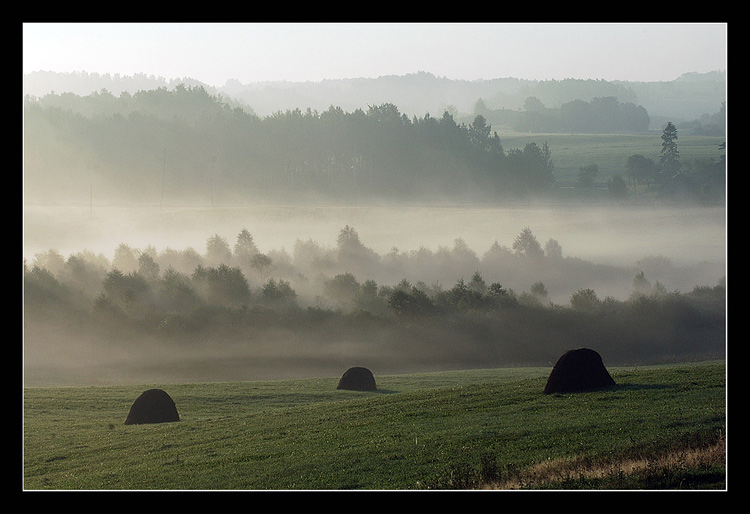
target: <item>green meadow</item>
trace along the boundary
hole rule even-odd
[[[626,164],[629,157],[636,154],[642,155],[658,164],[661,155],[662,143],[660,131],[652,131],[646,134],[528,134],[497,130],[504,149],[522,149],[527,143],[535,143],[540,146],[546,141],[551,152],[556,183],[562,185],[571,185],[576,182],[579,169],[591,165],[597,165],[599,172],[595,179],[597,183],[606,184],[607,180],[614,175],[619,175],[626,180]],[[715,163],[724,152],[718,146],[726,141],[726,137],[697,135],[685,135],[679,134],[677,142],[681,163],[687,167],[695,160],[713,160]]]
[[[618,385],[610,390],[571,394],[542,394],[550,368],[489,369],[401,375],[376,376],[378,391],[368,392],[336,390],[338,377],[252,382],[147,384],[140,386],[113,386],[25,388],[23,402],[23,489],[29,490],[400,490],[508,488],[521,489],[725,489],[726,380],[724,362],[714,362],[608,369]],[[181,421],[146,425],[123,425],[131,405],[144,389],[162,387],[175,401]],[[641,468],[624,464],[641,461]]]

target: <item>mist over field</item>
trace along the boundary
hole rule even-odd
[[[25,99],[23,243],[24,273],[24,375],[28,385],[245,380],[339,374],[352,365],[365,365],[380,374],[500,366],[550,366],[565,350],[583,345],[597,349],[609,364],[635,364],[724,357],[727,255],[725,101],[700,119],[684,120],[677,126],[682,151],[679,171],[660,161],[661,136],[627,84],[588,83],[584,86],[624,92],[625,99],[591,97],[550,107],[531,102],[513,114],[464,97],[459,106],[475,103],[474,113],[448,105],[443,115],[405,114],[393,103],[313,111],[305,106],[259,117],[250,107],[197,86],[84,95],[52,93]],[[714,105],[717,88],[712,74],[707,103]],[[681,85],[691,91],[702,90],[687,78]],[[524,130],[544,121],[545,132]],[[573,119],[582,133],[569,133]]]
[[[50,249],[57,249],[68,263],[76,256],[100,266],[83,310],[89,313],[108,271],[115,268],[118,246],[127,244],[135,255],[152,255],[162,273],[171,267],[189,278],[194,271],[195,261],[182,268],[176,256],[185,251],[208,264],[208,239],[218,236],[232,246],[242,230],[250,228],[259,252],[271,258],[271,265],[263,274],[243,266],[250,298],[235,307],[244,314],[206,323],[209,328],[188,324],[169,336],[164,328],[171,316],[147,322],[159,325],[154,329],[101,326],[102,320],[76,330],[76,320],[63,321],[33,307],[26,315],[25,374],[29,384],[239,380],[307,376],[336,375],[353,364],[369,365],[383,374],[498,365],[549,365],[565,348],[587,345],[599,348],[612,363],[660,362],[683,350],[656,350],[640,338],[658,338],[658,332],[676,330],[668,317],[653,322],[666,325],[645,336],[624,336],[624,348],[608,347],[617,323],[605,328],[534,315],[500,320],[491,328],[465,321],[447,327],[430,319],[391,325],[385,301],[365,307],[378,318],[362,317],[358,293],[341,299],[329,296],[334,279],[349,275],[360,292],[370,280],[382,289],[405,281],[433,291],[448,291],[479,273],[485,284],[497,283],[528,303],[534,284],[544,283],[545,301],[567,309],[572,295],[583,287],[593,289],[601,300],[608,296],[625,303],[634,293],[634,280],[639,273],[668,292],[690,292],[695,288],[721,285],[726,275],[724,208],[663,208],[645,209],[569,206],[523,206],[512,208],[421,206],[268,206],[253,207],[137,209],[99,208],[92,214],[83,207],[27,207],[25,219],[25,253],[29,265],[43,265]],[[511,250],[515,239],[527,227],[542,245],[552,240],[557,242],[558,259],[532,263]],[[295,295],[295,314],[275,314],[262,303],[269,278],[288,283]],[[719,318],[706,340],[700,329],[685,328],[698,342],[683,340],[693,356],[722,356],[723,332]],[[350,228],[359,254],[347,257],[339,239]],[[72,281],[70,272],[58,271],[59,282]],[[237,266],[239,260],[228,257],[227,264]]]
[[[453,249],[459,239],[480,259],[495,243],[510,248],[518,234],[527,226],[542,244],[552,239],[558,242],[564,256],[629,270],[643,267],[648,259],[661,258],[675,267],[692,271],[672,277],[658,276],[670,290],[687,290],[697,285],[714,285],[726,271],[726,210],[722,207],[624,207],[573,205],[520,205],[512,207],[486,207],[430,205],[352,205],[346,206],[260,205],[208,208],[131,208],[72,206],[26,206],[24,216],[24,257],[31,262],[36,254],[54,249],[66,256],[86,250],[111,260],[117,247],[123,243],[142,251],[150,247],[159,252],[192,248],[204,254],[208,237],[219,235],[232,244],[241,230],[248,229],[261,252],[278,252],[291,258],[296,243],[312,241],[324,250],[335,250],[339,233],[346,225],[355,229],[362,243],[383,258],[414,253],[424,249],[435,252],[441,249]],[[372,276],[361,276],[383,282],[397,282],[403,278],[448,284],[474,272],[469,261],[469,267],[455,269],[442,276],[433,269],[412,269],[408,278],[381,269],[371,269]],[[622,298],[630,293],[629,280],[623,289],[609,285],[601,292]],[[501,279],[519,289],[526,285],[511,274]],[[557,301],[564,301],[571,291],[567,288],[557,294],[549,292]],[[572,282],[569,287],[576,289],[581,286]],[[540,280],[544,275],[544,269],[539,269]],[[580,277],[584,286],[588,279]]]

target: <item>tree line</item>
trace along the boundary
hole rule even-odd
[[[492,197],[539,194],[549,190],[554,183],[551,153],[546,144],[529,143],[522,149],[504,150],[498,136],[483,116],[477,115],[470,124],[458,123],[447,110],[441,117],[409,117],[388,103],[348,112],[333,106],[322,112],[294,109],[261,118],[200,88],[179,85],[172,91],[160,89],[116,96],[104,91],[84,97],[71,94],[51,94],[39,99],[27,97],[24,112],[25,163],[26,187],[30,195],[46,187],[83,187],[97,180],[117,185],[116,191],[133,195],[157,197],[166,182],[169,195],[205,194],[210,187],[241,195],[283,191],[326,196],[406,198],[416,195]]]
[[[551,301],[545,282],[536,279],[526,291],[519,291],[495,281],[487,281],[479,270],[447,287],[410,277],[391,284],[325,266],[326,253],[315,252],[310,242],[299,242],[296,270],[285,270],[285,264],[259,252],[248,230],[241,231],[233,248],[219,235],[209,237],[204,255],[192,249],[157,254],[151,249],[139,252],[122,243],[111,262],[103,257],[84,253],[64,257],[53,250],[35,256],[33,263],[24,263],[24,318],[31,345],[40,327],[52,324],[58,334],[72,330],[79,338],[99,334],[103,341],[148,340],[199,345],[218,340],[238,345],[280,330],[302,340],[313,337],[320,345],[341,338],[353,338],[373,350],[384,344],[428,349],[437,353],[467,351],[473,360],[496,354],[500,346],[516,360],[549,352],[549,345],[595,342],[625,356],[636,355],[665,358],[669,355],[715,356],[723,352],[725,289],[723,282],[713,286],[697,286],[688,293],[671,292],[641,272],[632,277],[631,295],[622,300],[598,294],[592,287],[579,287],[564,304]],[[552,268],[555,261],[569,274],[576,266],[564,267],[561,249],[553,239],[542,245],[529,229],[523,229],[513,241],[512,249],[494,245],[488,253],[526,263],[541,262]],[[339,235],[335,256],[345,269],[383,259],[361,243],[355,230],[346,226]],[[299,274],[304,258],[318,267],[320,280],[308,289]],[[449,254],[455,260],[469,259],[459,243]],[[183,268],[174,268],[181,259]]]
[[[486,119],[495,115],[480,105],[471,124],[458,123],[447,109],[441,117],[408,117],[390,102],[348,112],[333,106],[322,112],[294,109],[259,118],[249,109],[203,89],[179,84],[171,92],[164,88],[114,96],[105,90],[83,97],[68,93],[26,98],[24,113],[24,180],[26,197],[39,201],[78,198],[94,194],[101,199],[157,202],[220,198],[226,202],[272,197],[280,200],[313,199],[366,200],[370,199],[478,201],[546,196],[556,188],[551,150],[547,144],[527,143],[523,149],[506,149]],[[669,149],[674,158],[656,163],[640,154],[629,157],[623,173],[607,179],[608,196],[613,199],[638,198],[640,191],[658,191],[661,199],[687,199],[704,202],[719,202],[725,193],[726,158],[680,164],[677,151]],[[568,102],[558,110],[547,109],[535,97],[530,97],[515,129],[557,131],[544,119],[565,120],[565,130],[595,132],[637,131],[649,118],[642,110],[610,98]],[[578,190],[591,190],[599,170],[595,163],[579,169]],[[676,148],[676,128],[669,122],[662,137],[670,137],[670,148]]]
[[[648,131],[650,118],[646,109],[642,106],[629,102],[620,102],[617,97],[611,96],[593,98],[590,102],[578,99],[565,102],[558,108],[547,108],[537,96],[530,96],[525,100],[523,111],[501,110],[489,110],[481,99],[475,107],[475,111],[491,119],[504,120],[515,130],[520,132],[543,133],[640,133]]]

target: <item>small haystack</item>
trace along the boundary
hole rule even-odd
[[[337,389],[353,390],[360,391],[372,391],[377,389],[374,377],[372,373],[369,369],[362,367],[352,367],[345,372],[340,379],[338,384]]]
[[[160,389],[151,389],[142,393],[135,401],[132,405],[124,425],[158,423],[180,421],[179,415],[174,402],[170,396],[164,391]]]
[[[580,392],[608,388],[616,385],[614,381],[603,364],[602,358],[596,351],[585,348],[579,348],[567,352],[560,357],[554,366],[544,389],[544,394],[557,393]]]

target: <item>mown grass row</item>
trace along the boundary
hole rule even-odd
[[[146,387],[28,388],[24,396],[24,489],[232,490],[239,489],[326,490],[359,489],[379,490],[481,487],[497,487],[498,479],[549,462],[614,462],[627,456],[657,456],[678,448],[721,439],[725,430],[725,379],[723,362],[703,364],[609,370],[619,385],[614,390],[566,395],[541,394],[549,370],[542,368],[470,371],[377,377],[379,391],[367,393],[335,390],[337,378],[201,384],[168,384],[161,386],[175,399],[182,421],[156,425],[123,426],[131,401]],[[526,481],[524,487],[630,487],[621,474],[619,483],[573,472],[553,485]],[[710,485],[715,488],[723,469],[721,465],[711,475]],[[684,476],[677,484],[691,484]]]

